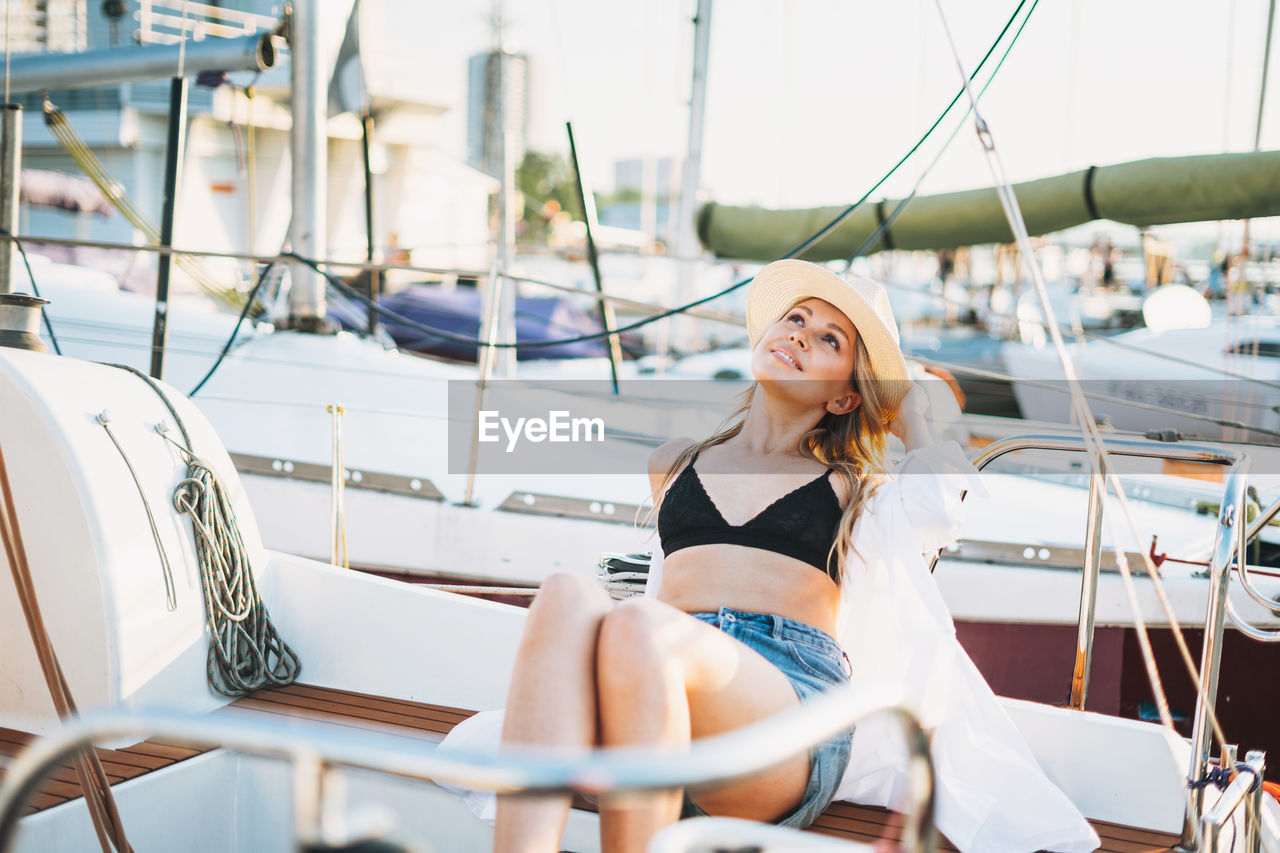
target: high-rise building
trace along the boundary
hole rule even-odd
[[[497,50],[471,56],[468,63],[467,128],[467,163],[475,168],[497,177],[502,169],[502,148],[503,142],[501,109],[509,112],[505,123],[511,138],[511,151],[516,164],[523,160],[528,120],[529,84],[529,63],[527,55]]]
[[[646,159],[636,158],[614,161],[615,191],[630,190],[652,195],[659,200],[678,196],[681,173],[681,160],[670,156],[660,156],[649,159],[649,164],[652,174],[646,174]]]

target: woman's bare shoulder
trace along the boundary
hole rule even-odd
[[[669,469],[682,452],[695,443],[694,439],[683,437],[669,440],[655,449],[649,458],[648,465],[648,472],[651,478],[656,477],[660,479]]]
[[[879,488],[891,478],[885,471],[878,469],[872,469],[858,476],[861,488],[868,498],[872,497]],[[835,470],[829,475],[829,481],[839,503],[842,508],[847,506],[851,493],[851,485],[848,479]]]

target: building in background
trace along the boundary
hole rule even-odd
[[[671,156],[619,160],[614,162],[614,195],[600,212],[601,224],[640,231],[646,234],[653,240],[673,246],[677,227],[679,185],[682,174],[682,160]]]
[[[359,111],[365,103],[375,119],[372,150],[375,243],[381,255],[428,267],[485,269],[492,253],[487,204],[496,184],[491,178],[441,152],[442,117],[454,103],[423,71],[412,32],[384,38],[357,63],[342,63],[339,48],[353,32],[394,33],[397,10],[389,0],[361,0],[352,14],[353,0],[307,0],[319,6],[326,21],[318,51],[330,65],[338,97],[331,106],[328,127],[327,253],[331,259],[362,260],[365,252],[364,182]],[[213,76],[189,86],[187,137],[175,226],[174,245],[205,251],[275,255],[285,246],[290,218],[290,79],[288,50],[284,48],[273,69],[260,75],[242,73],[225,80]],[[10,0],[13,53],[65,53],[177,42],[182,31],[195,40],[275,31],[279,24],[280,0],[226,0],[218,5],[185,4],[180,0]],[[47,92],[49,103],[59,108],[114,181],[154,224],[160,222],[170,83],[164,80]],[[23,206],[19,225],[23,234],[135,244],[150,242],[121,215],[77,214]],[[40,94],[14,96],[24,106],[23,165],[79,176],[83,170],[44,126]],[[128,287],[144,290],[154,286],[155,254],[115,251],[108,257],[90,257],[91,250],[45,248],[43,254],[108,271]],[[228,286],[253,282],[254,265],[232,260],[201,259],[201,268]],[[175,287],[183,287],[183,275],[175,270]]]
[[[497,178],[502,170],[503,137],[501,107],[509,112],[506,120],[514,162],[519,165],[525,153],[528,124],[529,84],[529,61],[527,55],[501,50],[495,50],[471,56],[468,62],[467,125],[467,164]]]

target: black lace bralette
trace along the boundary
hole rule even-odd
[[[706,491],[694,467],[697,457],[696,453],[669,488],[659,513],[658,530],[663,552],[667,555],[684,548],[708,544],[735,544],[774,552],[803,561],[826,573],[834,580],[838,580],[838,564],[834,553],[828,562],[828,553],[837,533],[843,512],[829,480],[830,470],[817,478],[783,495],[741,526],[729,525]]]

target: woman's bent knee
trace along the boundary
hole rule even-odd
[[[634,662],[640,666],[649,666],[669,656],[667,648],[672,626],[672,613],[668,606],[649,599],[632,599],[620,604],[607,614],[602,622],[598,647],[601,662],[610,661],[616,666],[625,666],[627,662]]]
[[[549,607],[566,610],[571,614],[591,614],[598,615],[612,608],[612,600],[600,585],[591,579],[565,572],[559,572],[549,576],[542,582],[531,606],[535,609],[545,609]]]

